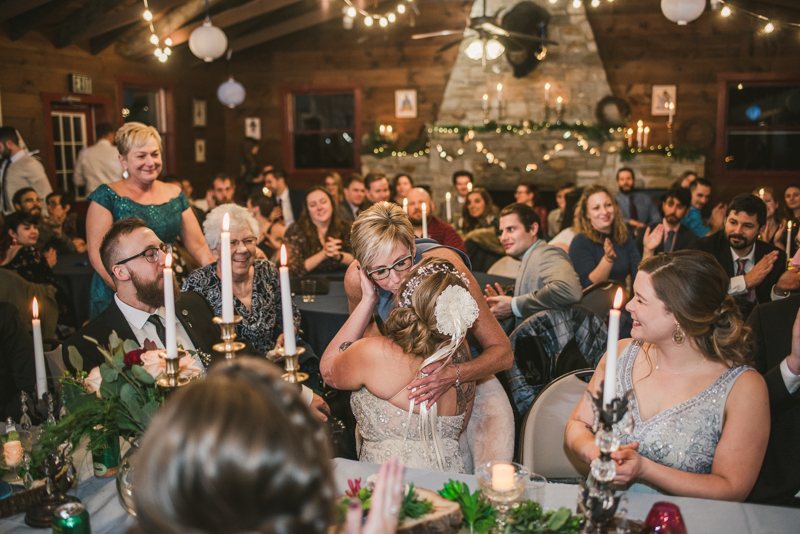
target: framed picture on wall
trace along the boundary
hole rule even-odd
[[[195,160],[198,164],[206,161],[206,145],[204,139],[195,139]]]
[[[253,139],[260,140],[261,138],[261,133],[260,118],[256,117],[249,117],[245,119],[245,136]]]
[[[396,118],[417,118],[417,91],[413,89],[407,89],[403,90],[395,90],[395,112]]]
[[[206,100],[193,99],[193,127],[206,127],[207,123],[206,115],[207,105]]]
[[[673,111],[677,108],[676,94],[677,92],[675,85],[654,85],[652,89],[652,95],[651,114],[655,116],[662,115],[669,115],[670,111],[669,107],[670,103],[674,104]]]

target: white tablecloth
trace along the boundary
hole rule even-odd
[[[680,506],[689,534],[777,534],[781,533],[796,534],[800,531],[800,510],[760,505],[735,503],[627,492],[629,516],[633,519],[644,520],[653,503],[660,500],[667,500]],[[118,502],[115,479],[100,479],[92,477],[89,459],[83,459],[79,469],[81,481],[75,493],[88,509],[93,534],[123,534],[134,522],[134,518],[125,513]],[[474,476],[407,469],[405,477],[406,482],[413,482],[416,486],[435,491],[440,490],[448,479],[460,480],[468,484],[473,491],[478,487]],[[379,465],[334,458],[334,477],[339,495],[347,489],[347,479],[365,478],[378,471]],[[543,503],[546,510],[564,506],[575,509],[578,494],[577,486],[557,484],[547,484]],[[16,534],[42,532],[47,531],[31,529],[24,524],[24,515],[20,514],[0,521],[0,533]]]

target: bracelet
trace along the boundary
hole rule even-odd
[[[454,384],[454,387],[458,388],[460,385],[460,370],[458,364],[454,364],[457,374],[457,376],[456,380]]]

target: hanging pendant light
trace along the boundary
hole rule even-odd
[[[661,0],[661,8],[662,12],[667,19],[680,25],[684,25],[695,20],[701,16],[705,9],[706,5],[706,0]]]
[[[218,87],[217,95],[220,102],[230,108],[234,108],[239,105],[244,101],[246,94],[245,88],[231,76],[227,80]]]
[[[208,0],[205,0],[206,12],[206,17],[202,25],[194,30],[190,36],[189,41],[189,47],[192,53],[199,58],[207,62],[211,62],[224,54],[227,49],[227,38],[224,32],[219,28],[213,25],[210,18]]]

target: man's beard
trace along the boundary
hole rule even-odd
[[[154,308],[161,308],[164,304],[164,295],[162,281],[162,277],[157,278],[149,282],[145,282],[139,278],[134,272],[130,272],[130,278],[136,292],[136,297],[141,303]],[[173,294],[178,295],[180,291],[177,281],[173,276]]]
[[[671,225],[674,226],[680,223],[681,219],[674,215],[666,215],[665,218],[666,222]]]
[[[627,194],[633,192],[634,188],[633,184],[629,186],[620,186],[619,189],[622,192]]]
[[[409,215],[409,219],[413,226],[420,226],[422,225],[422,221],[421,216],[419,219],[415,218],[414,218]]]
[[[734,234],[730,236],[726,235],[726,239],[730,247],[736,250],[742,250],[750,247],[756,241],[757,237],[749,241],[743,236],[739,234]],[[744,241],[744,244],[738,245],[733,243],[732,240],[734,238],[738,238]]]

